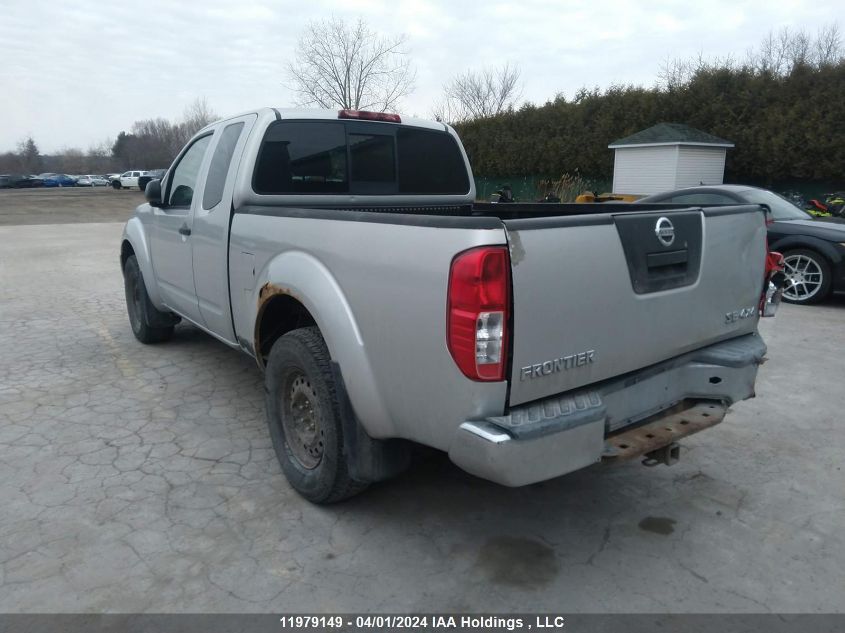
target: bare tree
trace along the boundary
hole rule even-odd
[[[169,165],[173,159],[185,143],[186,137],[182,124],[174,123],[162,118],[135,121],[131,129],[131,134],[125,137],[125,151],[130,155],[146,169]],[[133,164],[129,168],[139,168]]]
[[[690,60],[674,57],[667,56],[661,64],[658,74],[658,85],[670,91],[677,90],[688,82],[692,77],[695,67],[694,63]]]
[[[405,35],[391,37],[378,35],[361,19],[350,25],[337,17],[326,20],[311,22],[298,42],[295,61],[288,64],[287,71],[297,98],[296,105],[385,111],[396,108],[399,101],[413,90],[415,74],[404,46],[408,40]]]
[[[453,122],[464,120],[490,117],[512,109],[521,95],[521,87],[519,83],[521,72],[517,66],[507,63],[499,68],[486,68],[479,71],[467,71],[452,78],[444,87],[444,98],[434,106],[433,113],[437,119]]]
[[[21,168],[19,155],[10,151],[0,154],[0,173],[11,173],[18,172]]]
[[[665,58],[658,71],[658,87],[671,91],[681,89],[699,74],[721,70],[736,68],[736,60],[729,54],[723,57],[706,58],[703,52],[699,51],[698,55],[686,59],[669,57]]]
[[[814,37],[803,30],[794,31],[785,27],[776,32],[772,31],[764,38],[758,48],[749,51],[747,65],[758,72],[782,76],[790,74],[796,67],[803,66],[817,67],[838,62],[843,58],[842,44],[838,24],[832,24],[820,28]]]
[[[197,98],[185,108],[181,125],[186,141],[201,129],[218,118],[218,115],[209,107],[206,97]]]
[[[793,35],[788,45],[788,49],[790,54],[790,58],[793,66],[808,65],[811,61],[811,55],[812,41],[810,36],[803,30],[797,30]]]
[[[54,165],[57,170],[62,173],[73,174],[80,174],[88,171],[88,162],[85,153],[81,150],[77,148],[64,147],[58,151],[54,158]]]
[[[87,152],[88,165],[87,170],[93,173],[105,173],[113,169],[112,148],[115,142],[110,139],[106,139],[98,144],[94,144],[90,146]]]
[[[819,29],[814,46],[814,56],[816,64],[820,66],[834,64],[843,57],[841,36],[838,24],[835,23],[830,25],[824,26]]]

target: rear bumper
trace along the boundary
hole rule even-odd
[[[656,448],[664,438],[666,444],[713,424],[682,424],[672,416],[690,408],[712,408],[711,415],[704,418],[713,423],[721,420],[727,407],[733,403],[753,396],[757,371],[765,356],[766,346],[758,335],[747,335],[709,346],[636,372],[602,382],[580,391],[568,393],[512,408],[508,415],[477,420],[468,420],[461,424],[449,448],[450,459],[458,466],[473,474],[507,486],[521,486],[559,476],[607,458],[619,457],[618,447],[614,449],[612,440],[622,433],[631,434],[634,427],[646,420],[649,426],[666,419],[664,434],[638,445],[644,449],[638,453],[635,448],[624,451],[626,459]]]

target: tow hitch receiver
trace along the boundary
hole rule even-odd
[[[662,464],[669,466],[673,465],[679,461],[680,455],[680,445],[674,441],[673,443],[645,454],[645,457],[642,462],[643,466],[652,467]]]
[[[620,432],[606,438],[602,459],[603,463],[623,462],[638,457],[644,457],[643,463],[648,466],[660,464],[672,465],[678,461],[680,445],[676,444],[678,440],[720,423],[724,418],[728,407],[720,401],[699,400],[691,402],[687,401],[651,417],[632,428],[624,428]]]

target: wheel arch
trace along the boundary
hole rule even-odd
[[[263,368],[272,345],[279,337],[296,328],[314,325],[318,328],[325,342],[332,360],[339,369],[355,414],[370,436],[383,438],[395,436],[392,421],[386,411],[354,313],[340,285],[325,265],[312,255],[299,251],[289,251],[274,257],[256,279],[255,296],[256,315],[253,326],[253,350],[258,364]]]
[[[123,271],[128,256],[135,255],[139,265],[149,297],[156,308],[161,310],[162,306],[159,290],[152,265],[149,244],[144,227],[139,218],[133,217],[126,224],[121,242],[120,259],[121,271]]]
[[[783,253],[789,250],[793,250],[802,249],[814,251],[827,259],[829,264],[833,265],[838,264],[843,261],[842,255],[838,252],[833,243],[811,236],[786,236],[768,245],[771,250]]]
[[[261,367],[265,366],[271,350],[275,342],[282,336],[293,330],[312,325],[317,326],[316,321],[304,304],[280,287],[269,282],[261,288],[259,295],[259,302],[255,325],[254,342],[254,348],[256,359]]]

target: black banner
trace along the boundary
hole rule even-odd
[[[186,614],[182,615],[110,614],[16,614],[0,616],[0,633],[314,633],[341,633],[428,631],[439,633],[479,631],[495,633],[522,631],[545,633],[674,633],[845,633],[845,614],[815,615],[787,614],[696,614],[692,615],[630,614],[597,615],[535,614],[504,615],[500,614],[334,614],[328,615],[306,614]]]

